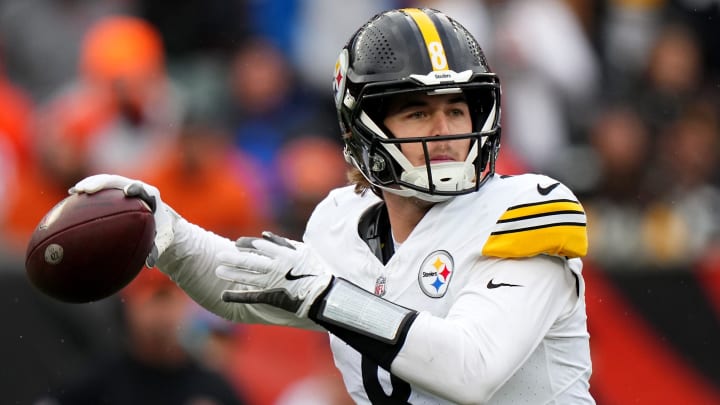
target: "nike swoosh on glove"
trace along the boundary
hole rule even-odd
[[[154,216],[156,231],[153,248],[146,260],[147,267],[153,267],[159,257],[170,245],[174,238],[174,223],[179,218],[178,214],[161,200],[159,190],[155,187],[140,181],[117,175],[105,174],[99,174],[87,177],[79,182],[68,190],[69,194],[76,194],[83,193],[92,194],[104,189],[121,189],[126,196],[139,198],[146,202],[151,208]]]
[[[278,236],[270,232],[262,232],[262,238],[241,238],[236,241],[237,250],[219,252],[217,257],[221,264],[214,270],[218,278],[240,284],[244,288],[240,290],[225,290],[222,295],[222,301],[250,304],[267,304],[293,313],[302,318],[307,317],[310,308],[320,294],[327,289],[333,278],[326,265],[307,245]]]

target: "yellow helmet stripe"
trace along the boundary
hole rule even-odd
[[[448,70],[447,57],[446,57],[442,42],[436,27],[428,15],[421,10],[416,8],[406,8],[401,10],[403,11],[412,18],[420,30],[424,40],[428,53],[429,58],[434,71]]]

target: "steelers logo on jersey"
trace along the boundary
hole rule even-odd
[[[421,266],[418,275],[419,284],[423,292],[428,296],[434,298],[439,298],[445,295],[454,271],[453,259],[447,251],[439,250],[433,252],[426,257]]]

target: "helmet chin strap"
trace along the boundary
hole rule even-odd
[[[430,170],[436,191],[457,191],[473,187],[474,183],[474,174],[473,165],[467,162],[446,162],[430,164]],[[410,168],[405,170],[401,175],[401,180],[417,186],[430,189],[427,167],[424,165]]]
[[[441,202],[450,199],[454,195],[444,195],[430,194],[430,190],[435,190],[443,192],[449,192],[472,188],[479,179],[475,179],[475,171],[473,162],[477,157],[479,147],[477,143],[473,144],[464,162],[445,162],[429,164],[430,172],[433,182],[431,186],[427,165],[413,166],[407,158],[395,144],[381,144],[400,166],[403,170],[400,180],[428,190],[427,192],[417,190],[400,185],[396,188],[384,186],[377,186],[382,190],[405,197],[414,197],[431,202]],[[378,136],[384,139],[389,139],[384,132],[363,110],[360,114],[360,121]],[[493,124],[495,113],[495,105],[491,111],[483,126],[482,131],[487,131]],[[484,143],[486,139],[482,138],[480,142]]]
[[[475,183],[472,179],[474,178],[474,170],[473,165],[466,162],[444,162],[430,165],[435,189],[441,191],[456,191],[473,187]],[[413,197],[430,202],[440,202],[448,200],[455,195],[444,195],[432,194],[409,188],[401,185],[400,188],[380,187],[384,190],[399,195],[407,197]],[[427,168],[424,166],[418,166],[404,171],[401,175],[401,180],[417,186],[429,189],[429,180],[427,174]],[[440,178],[440,182],[435,181],[436,178]]]

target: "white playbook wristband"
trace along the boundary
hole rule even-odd
[[[414,315],[415,311],[393,303],[375,295],[346,280],[339,278],[335,278],[329,291],[324,297],[317,315],[318,319],[384,342],[393,344],[397,342],[400,337],[400,332],[403,327]]]

